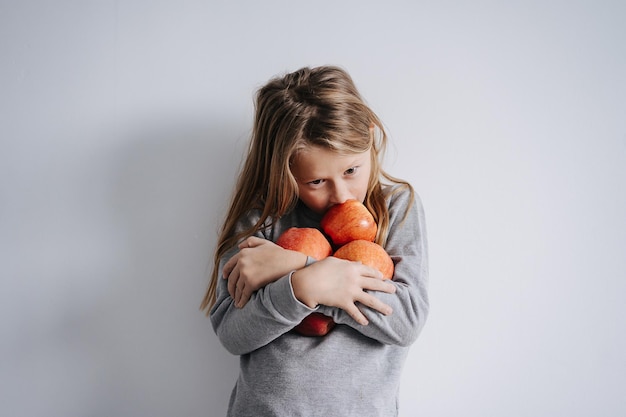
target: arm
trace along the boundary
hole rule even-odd
[[[385,314],[391,314],[391,309],[377,298],[363,290],[395,292],[396,287],[388,281],[383,280],[379,271],[362,264],[331,257],[276,279],[254,292],[247,303],[242,307],[237,307],[229,292],[227,279],[219,279],[216,302],[210,314],[213,327],[224,346],[233,354],[245,354],[263,346],[290,330],[298,324],[308,315],[318,309],[320,304],[330,305],[344,309],[355,321],[364,325],[368,322],[355,303],[361,303]],[[227,264],[226,259],[237,256],[230,252],[220,264],[220,273],[223,273],[223,265]],[[237,253],[238,247],[231,251]]]
[[[403,192],[391,197],[390,208],[390,230],[385,248],[394,261],[395,269],[393,282],[397,290],[393,293],[376,292],[371,294],[393,309],[393,314],[386,316],[366,306],[360,308],[370,324],[366,326],[359,324],[343,310],[324,306],[320,307],[319,311],[332,317],[338,323],[349,325],[365,335],[382,343],[407,346],[415,341],[421,330],[428,314],[429,306],[427,289],[428,271],[427,245],[424,212],[419,198],[413,202],[407,214],[406,221],[401,221],[410,203],[409,192]]]
[[[264,272],[267,284],[251,294],[249,301],[241,308],[236,307],[234,299],[229,292],[229,279],[223,277],[232,275],[232,271],[239,260],[264,249],[276,249],[270,246],[263,248],[248,248],[247,242],[259,243],[264,242],[271,243],[269,237],[275,232],[268,228],[259,230],[254,237],[248,238],[227,252],[220,260],[217,273],[216,301],[210,312],[210,317],[213,328],[225,348],[233,354],[242,355],[261,347],[287,332],[314,310],[301,303],[294,297],[291,285],[290,273],[272,269]],[[238,220],[237,231],[247,230],[258,221],[259,212],[252,211],[247,215]],[[243,274],[249,276],[249,271]],[[272,244],[282,251],[283,249]]]
[[[292,271],[296,271],[292,277],[293,293],[297,299],[312,309],[320,305],[332,306],[342,308],[358,323],[366,325],[367,320],[355,303],[361,303],[386,315],[391,314],[391,308],[365,290],[395,292],[395,287],[389,282],[383,280],[380,272],[368,266],[338,259],[332,257],[312,264],[313,259],[299,252],[284,249],[267,239],[253,236],[246,239],[238,245],[239,251],[227,261],[223,268],[222,275],[228,282],[228,292],[234,300],[236,308],[243,308],[253,293]]]
[[[368,324],[368,321],[356,304],[361,304],[386,315],[392,314],[392,310],[389,306],[367,291],[375,291],[392,293],[396,291],[396,287],[387,280],[384,280],[381,273],[375,269],[358,262],[353,262],[333,257],[329,257],[292,273],[292,283],[295,297],[311,308],[321,305],[340,308],[356,322],[364,326]]]
[[[234,300],[236,307],[241,308],[247,303],[253,292],[276,280],[294,270],[304,267],[308,262],[308,257],[300,252],[284,249],[269,240],[255,236],[251,236],[238,245],[239,251],[227,261],[223,268],[221,276],[228,281],[228,292]]]
[[[295,298],[291,285],[291,274],[287,274],[269,283],[252,294],[250,300],[241,308],[236,307],[233,299],[228,292],[228,282],[225,278],[219,280],[217,290],[217,300],[210,313],[211,322],[215,331],[225,348],[232,353],[238,355],[246,354],[263,346],[287,332],[297,325],[305,317],[317,309],[312,309],[301,303]],[[226,260],[238,252],[238,248],[234,248],[220,263],[220,275]]]

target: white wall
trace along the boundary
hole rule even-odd
[[[204,289],[216,232],[251,124],[253,91],[273,75],[305,65],[340,64],[350,71],[365,96],[389,127],[393,142],[386,169],[413,182],[426,206],[431,250],[431,317],[408,359],[401,392],[401,416],[625,416],[626,342],[624,327],[626,280],[626,46],[625,3],[620,1],[329,1],[307,2],[273,1],[5,1],[0,2],[0,334],[0,414],[10,416],[223,416],[237,370],[237,359],[224,351],[198,307]]]

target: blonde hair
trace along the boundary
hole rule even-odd
[[[389,216],[385,195],[382,188],[381,178],[413,190],[408,183],[391,176],[382,169],[381,163],[387,142],[387,136],[381,122],[374,112],[366,105],[349,74],[343,69],[332,65],[313,68],[306,67],[280,77],[273,78],[256,93],[255,118],[252,134],[244,164],[239,175],[214,255],[214,266],[210,282],[200,308],[208,311],[215,302],[219,262],[223,255],[240,241],[267,226],[294,208],[298,200],[298,189],[296,181],[290,170],[290,162],[298,151],[308,146],[318,146],[341,153],[361,153],[371,149],[372,168],[366,197],[364,203],[378,224],[376,242],[384,246],[388,232]],[[254,209],[259,210],[261,214],[257,223],[250,228],[236,233],[237,221]]]

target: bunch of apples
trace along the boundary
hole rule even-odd
[[[317,229],[292,227],[281,234],[276,243],[286,249],[298,251],[319,260],[331,256],[352,261],[359,261],[364,264],[379,270],[383,275],[384,279],[392,279],[394,271],[394,263],[383,247],[374,242],[377,231],[377,225],[368,209],[360,202],[356,200],[348,200],[345,202],[331,207],[322,218],[320,225],[324,233]],[[304,336],[323,336],[330,332],[335,325],[333,318],[314,311],[293,329]],[[333,247],[337,248],[333,254]]]

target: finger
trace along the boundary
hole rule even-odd
[[[387,316],[392,314],[393,310],[391,307],[372,295],[363,292],[363,296],[359,297],[358,301],[362,304]]]
[[[357,323],[365,326],[369,323],[367,319],[357,307],[353,304],[346,309],[346,311]]]
[[[247,240],[247,247],[250,248],[256,247],[261,245],[268,242],[266,241],[268,240],[254,236],[250,236]]]
[[[236,307],[240,308],[241,306],[242,295],[244,290],[245,284],[243,280],[239,280],[236,286],[235,291],[235,299],[234,297]]]
[[[379,279],[383,279],[383,274],[377,269],[368,266],[364,264],[360,264],[360,272],[362,276],[369,277]]]
[[[350,305],[345,308],[346,313],[355,321],[361,325],[366,327],[369,323],[366,318],[356,305],[351,303]]]
[[[236,263],[234,267],[234,268],[228,276],[228,292],[233,299],[235,299],[235,291],[237,283],[239,279],[239,269]]]
[[[223,278],[228,278],[228,277],[231,273],[238,260],[239,254],[235,254],[234,256],[229,259],[226,263],[223,268]]]
[[[239,249],[250,248],[258,246],[266,241],[265,239],[259,238],[255,236],[250,236],[243,241],[238,245]]]
[[[388,293],[396,293],[396,286],[389,280],[382,280],[374,278],[365,278],[362,285],[363,289]]]
[[[236,306],[239,308],[243,308],[251,298],[251,292],[249,291],[247,285],[242,291],[240,299]]]

